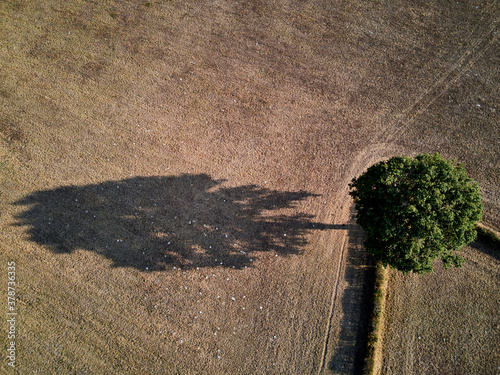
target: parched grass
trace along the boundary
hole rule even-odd
[[[465,247],[463,253],[465,260],[463,267],[447,271],[438,264],[432,274],[420,276],[411,274],[406,275],[393,271],[387,272],[387,285],[385,289],[385,304],[380,315],[385,318],[381,329],[374,332],[379,336],[370,337],[370,345],[375,345],[375,349],[370,349],[365,374],[430,373],[494,373],[498,368],[491,359],[498,357],[499,340],[497,332],[500,328],[497,317],[499,288],[497,282],[499,269],[498,246],[498,233],[482,224],[477,224],[478,240]],[[373,354],[380,348],[380,356]]]
[[[374,287],[373,309],[367,343],[367,354],[363,374],[368,375],[375,374],[378,370],[380,366],[380,359],[381,343],[383,331],[383,325],[387,280],[387,270],[380,261],[376,266],[376,275]]]

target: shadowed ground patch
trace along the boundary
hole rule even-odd
[[[26,206],[26,210],[17,216],[19,225],[28,227],[29,239],[45,246],[57,253],[70,253],[77,249],[91,250],[103,255],[113,261],[114,266],[133,267],[144,270],[160,270],[171,264],[185,267],[221,266],[239,268],[253,264],[253,252],[272,251],[281,255],[298,254],[306,242],[304,235],[311,230],[333,229],[337,226],[314,222],[311,214],[296,213],[287,215],[285,211],[294,207],[296,203],[315,195],[306,191],[286,192],[249,185],[233,187],[222,187],[223,180],[215,180],[205,174],[185,175],[170,177],[138,177],[83,186],[68,186],[55,189],[36,192],[16,202],[16,204]]]

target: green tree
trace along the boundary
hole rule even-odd
[[[435,259],[440,258],[447,269],[453,265],[460,268],[464,259],[455,253],[476,238],[475,222],[481,220],[482,208],[480,189],[477,184],[469,178],[463,166],[455,161],[447,161],[437,153],[433,155],[423,154],[414,158],[402,157],[394,157],[371,166],[364,174],[352,180],[350,194],[354,201],[357,212],[356,221],[366,231],[365,249],[385,265],[406,273],[412,271],[420,274],[433,271],[432,264]]]

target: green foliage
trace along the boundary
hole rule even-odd
[[[482,212],[481,194],[478,185],[469,178],[463,166],[453,161],[447,161],[437,153],[433,155],[423,154],[414,158],[396,157],[373,165],[362,175],[352,180],[350,193],[357,209],[357,222],[366,232],[365,248],[386,266],[394,268],[406,273],[411,271],[419,273],[432,272],[432,262],[440,257],[447,269],[453,266],[460,267],[464,259],[454,253],[463,246],[476,238],[475,222],[481,220]]]

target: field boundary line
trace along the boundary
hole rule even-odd
[[[384,314],[387,290],[388,278],[388,270],[379,261],[376,266],[376,276],[373,293],[374,298],[372,314],[369,329],[367,344],[367,350],[363,372],[363,375],[375,375],[381,373],[382,344],[384,328],[384,323],[385,314]]]
[[[376,277],[373,296],[374,294],[373,310],[370,325],[370,331],[368,335],[367,352],[365,360],[365,365],[363,371],[363,375],[377,375],[381,373],[381,365],[382,367],[381,357],[385,320],[385,310],[388,279],[388,270],[379,262],[376,267]],[[487,237],[487,239],[498,244],[500,243],[500,233],[493,229],[482,223],[478,222],[476,228],[478,235]]]

